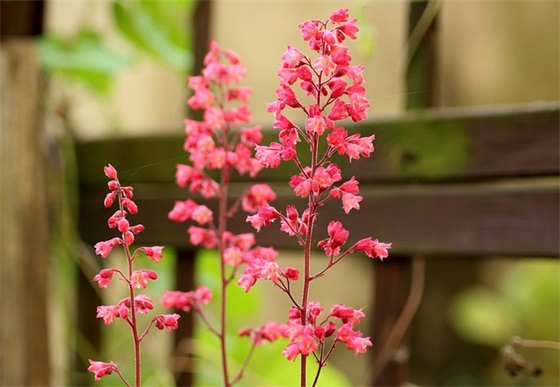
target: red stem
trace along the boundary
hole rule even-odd
[[[135,386],[140,387],[141,383],[141,363],[140,340],[137,327],[137,322],[134,287],[130,281],[133,271],[133,256],[131,255],[130,248],[126,243],[125,233],[122,233],[122,238],[124,249],[126,255],[128,267],[128,275],[127,280],[129,291],[131,314],[131,324],[130,324],[133,337],[134,347],[135,371]],[[119,207],[123,218],[125,212],[123,207],[122,200],[125,192],[119,191]]]

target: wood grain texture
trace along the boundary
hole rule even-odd
[[[33,41],[21,39],[3,42],[1,60],[2,101],[1,108],[1,166],[0,179],[1,211],[0,215],[1,233],[1,245],[0,296],[2,312],[0,316],[0,370],[0,386],[33,386],[49,384],[49,367],[47,314],[48,232],[48,224],[45,159],[41,139],[39,106],[41,85],[39,67]]]

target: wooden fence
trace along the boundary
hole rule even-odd
[[[348,129],[365,134],[375,133],[378,150],[368,159],[340,166],[347,176],[356,175],[364,198],[361,210],[344,217],[344,223],[355,238],[374,235],[384,241],[393,241],[392,258],[376,266],[374,283],[383,293],[372,288],[372,299],[377,293],[373,331],[378,349],[382,348],[388,331],[405,303],[409,285],[396,278],[407,279],[408,258],[420,254],[429,258],[440,255],[481,257],[495,255],[516,257],[535,256],[557,257],[559,232],[559,104],[551,103],[485,108],[411,112],[393,119],[371,120]],[[166,215],[175,200],[182,199],[186,193],[174,185],[174,164],[188,161],[182,149],[183,136],[155,136],[81,142],[77,144],[78,167],[80,179],[80,234],[90,244],[113,237],[106,225],[107,212],[100,207],[107,188],[102,168],[108,161],[119,168],[123,181],[136,187],[138,204],[141,210],[136,219],[150,229],[142,239],[143,243],[163,244],[178,249],[182,268],[177,280],[179,289],[189,290],[194,280],[184,274],[192,272],[192,249],[185,234],[185,225],[168,221]],[[275,204],[279,209],[293,201],[293,194],[285,182],[294,171],[285,166],[279,169],[264,171],[259,177],[273,186],[280,195]],[[258,233],[259,244],[289,249],[295,247],[291,239],[272,227]],[[404,365],[390,360],[389,366],[377,380],[378,385],[399,385],[405,381]],[[232,230],[251,230],[241,216],[231,222]],[[178,335],[178,341],[190,334],[192,328],[189,323]],[[233,184],[232,195],[237,191],[238,182]],[[319,219],[318,229],[326,229]],[[386,298],[389,292],[394,293],[393,298]]]

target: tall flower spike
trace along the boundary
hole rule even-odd
[[[235,280],[243,265],[258,256],[262,263],[253,275],[279,282],[281,271],[273,261],[276,255],[272,248],[267,249],[255,247],[256,241],[254,235],[248,233],[236,235],[228,230],[228,219],[241,209],[251,216],[256,216],[255,222],[267,224],[279,216],[272,213],[265,214],[259,208],[269,208],[276,195],[267,184],[255,184],[249,187],[231,203],[228,191],[234,172],[254,178],[263,167],[258,157],[254,155],[254,147],[258,148],[263,136],[261,126],[243,126],[250,122],[251,113],[247,106],[252,89],[238,84],[245,75],[245,68],[238,55],[229,50],[222,50],[216,42],[212,42],[209,51],[204,60],[204,68],[201,75],[189,78],[189,86],[194,92],[188,103],[191,108],[203,110],[202,121],[188,119],[184,121],[186,136],[183,149],[189,154],[190,165],[183,164],[177,165],[176,182],[178,186],[188,188],[191,193],[200,193],[205,199],[216,198],[218,211],[213,211],[191,198],[177,202],[167,216],[177,222],[196,222],[187,228],[191,245],[217,249],[219,253],[221,282],[220,293],[216,298],[220,304],[220,312],[218,327],[214,327],[210,319],[206,318],[204,305],[210,301],[212,294],[208,288],[201,288],[188,292],[167,292],[161,300],[165,307],[174,307],[185,312],[193,311],[201,316],[203,322],[220,342],[223,377],[223,384],[228,387],[241,378],[244,368],[235,376],[229,375],[226,330],[228,323],[225,319],[228,307],[225,295],[227,286]],[[277,158],[289,159],[295,152],[292,145],[280,145]],[[166,328],[164,318],[160,318],[156,326]],[[249,287],[253,277],[247,277],[245,281]],[[258,333],[261,343],[266,333]],[[292,141],[298,134],[289,133]]]
[[[286,333],[291,341],[282,353],[289,361],[301,356],[301,385],[305,387],[307,380],[306,358],[312,353],[319,364],[316,380],[336,344],[342,342],[357,355],[366,351],[367,347],[372,345],[371,340],[353,329],[364,313],[338,304],[324,320],[318,319],[323,309],[318,302],[309,301],[310,283],[323,275],[336,264],[356,250],[362,251],[372,258],[386,258],[391,245],[366,237],[343,251],[343,247],[351,235],[338,220],[330,221],[326,230],[328,237],[319,241],[317,247],[324,250],[329,259],[324,269],[313,275],[310,263],[311,249],[316,239],[313,234],[320,209],[330,199],[339,199],[344,213],[359,209],[363,198],[359,194],[359,181],[354,177],[343,180],[341,169],[330,159],[336,154],[348,157],[350,162],[370,155],[374,150],[373,143],[374,135],[365,136],[349,133],[339,122],[348,118],[356,122],[366,119],[370,105],[365,93],[363,67],[352,65],[346,40],[355,39],[359,29],[356,19],[350,19],[348,9],[341,9],[332,13],[327,21],[309,20],[298,25],[302,35],[314,54],[309,56],[290,44],[282,56],[282,62],[277,73],[280,79],[276,92],[277,100],[268,105],[268,110],[275,118],[274,128],[279,129],[279,141],[256,147],[256,157],[265,168],[278,168],[282,162],[292,162],[299,171],[290,178],[289,184],[295,195],[307,201],[307,207],[300,218],[295,205],[288,205],[285,214],[266,204],[261,205],[255,215],[248,216],[247,220],[258,231],[263,227],[269,227],[276,218],[280,218],[280,229],[296,239],[304,249],[303,272],[296,275],[286,270],[276,277],[267,277],[268,268],[257,256],[251,261],[238,283],[247,291],[260,279],[272,279],[276,286],[288,295],[293,304]],[[299,110],[306,116],[303,129],[292,123],[288,114],[290,110]],[[303,280],[301,300],[292,294],[290,282],[299,278]],[[309,148],[310,156],[302,157],[301,152]]]

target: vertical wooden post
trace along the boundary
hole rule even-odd
[[[13,38],[2,43],[1,62],[1,87],[0,168],[0,236],[1,253],[0,288],[1,313],[0,318],[0,385],[11,386],[25,386],[48,385],[50,381],[47,318],[48,290],[47,284],[49,223],[48,223],[45,152],[40,123],[40,97],[42,87],[38,60],[33,40]]]
[[[436,83],[436,28],[437,4],[433,1],[411,1],[409,7],[409,52],[408,64],[406,72],[407,109],[423,109],[435,105],[437,96]],[[411,257],[400,257],[392,256],[383,263],[377,262],[374,268],[375,315],[373,323],[373,339],[377,344],[374,353],[374,361],[379,361],[380,349],[387,344],[387,340],[407,301],[410,281],[411,263]],[[390,360],[379,375],[372,375],[372,384],[378,386],[401,386],[407,381],[407,355],[408,351],[406,347],[407,338],[405,337],[400,348]]]

